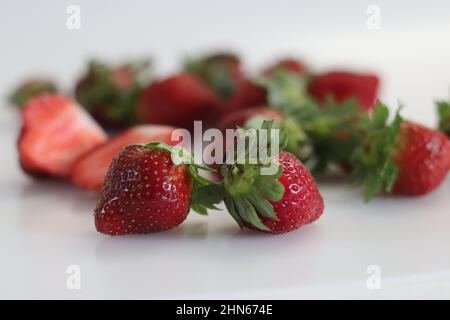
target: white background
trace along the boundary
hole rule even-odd
[[[113,1],[23,1],[3,0],[0,4],[0,140],[2,158],[0,168],[0,298],[349,298],[450,298],[450,180],[430,196],[413,199],[403,198],[382,198],[365,205],[360,199],[360,192],[330,181],[319,184],[326,202],[326,211],[318,222],[292,233],[280,236],[269,236],[240,231],[225,213],[212,213],[210,219],[191,215],[180,228],[163,234],[111,238],[95,232],[92,215],[97,195],[77,190],[67,184],[54,182],[38,183],[23,176],[17,164],[15,141],[20,126],[17,113],[6,104],[5,98],[15,84],[30,75],[47,74],[62,82],[66,91],[81,72],[87,58],[95,56],[117,61],[130,57],[153,56],[156,74],[164,75],[176,70],[185,56],[221,48],[232,49],[242,54],[249,71],[257,70],[275,58],[290,55],[301,57],[317,71],[340,67],[377,72],[383,79],[381,98],[395,108],[398,99],[407,105],[402,112],[406,117],[430,125],[435,125],[433,100],[448,97],[450,80],[450,1],[339,1]],[[66,267],[72,264],[80,265],[82,274],[81,291],[71,291],[66,288]],[[366,286],[366,267],[379,264],[382,272],[382,289],[369,291]],[[81,30],[71,31],[66,28],[66,8],[70,3],[81,7]],[[381,7],[381,30],[373,31],[366,27],[366,9],[372,3]]]

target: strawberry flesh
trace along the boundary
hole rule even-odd
[[[74,165],[71,172],[71,179],[72,183],[81,188],[95,190],[100,189],[103,184],[108,169],[114,156],[127,146],[131,144],[141,144],[156,141],[160,141],[169,144],[175,144],[178,142],[171,142],[171,134],[175,128],[169,126],[147,125],[142,125],[130,129],[120,134],[79,158]]]
[[[68,98],[54,94],[43,94],[31,99],[22,110],[22,128],[18,143],[18,147],[20,162],[25,172],[35,175],[48,175],[62,177],[67,177],[75,160],[84,153],[105,142],[107,137],[104,131],[90,117],[82,108]]]

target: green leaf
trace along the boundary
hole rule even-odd
[[[268,201],[267,200],[253,194],[247,197],[250,202],[253,206],[256,212],[260,215],[269,219],[275,220],[279,220],[274,211],[272,204]]]
[[[236,210],[234,202],[232,198],[228,197],[227,196],[224,200],[225,205],[228,211],[233,218],[238,224],[241,229],[244,227],[244,223],[242,219]]]
[[[245,198],[237,198],[233,200],[236,211],[240,217],[248,223],[257,228],[261,230],[268,231],[270,231],[270,228],[263,224],[261,220],[258,216],[254,208],[249,201]]]

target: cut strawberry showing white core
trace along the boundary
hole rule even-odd
[[[74,162],[77,158],[97,145],[104,143],[107,139],[107,135],[95,121],[77,104],[68,98],[55,94],[44,94],[31,99],[22,110],[22,128],[18,143],[20,163],[25,171],[34,175],[47,175],[64,177],[68,175]]]
[[[109,167],[114,156],[127,146],[133,144],[144,144],[155,141],[159,141],[174,145],[177,141],[171,142],[171,135],[175,127],[158,125],[142,125],[130,129],[114,137],[102,145],[96,148],[79,158],[72,169],[71,176],[72,183],[81,188],[94,190],[101,188]]]

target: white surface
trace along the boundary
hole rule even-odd
[[[450,298],[450,178],[432,195],[415,199],[383,198],[364,205],[359,193],[334,182],[320,183],[326,205],[325,213],[317,223],[282,236],[271,236],[240,231],[225,213],[212,213],[208,219],[192,214],[181,227],[170,232],[146,236],[108,237],[95,232],[92,214],[97,195],[81,191],[61,182],[38,183],[26,177],[18,168],[15,141],[20,126],[17,114],[2,103],[0,110],[0,143],[2,150],[0,173],[0,298],[425,298]],[[185,54],[216,47],[233,47],[244,55],[251,68],[256,68],[278,55],[291,52],[305,57],[318,69],[344,65],[376,71],[383,76],[382,98],[393,105],[399,97],[406,105],[404,115],[432,126],[435,120],[432,100],[447,96],[450,80],[449,1],[433,1],[414,5],[408,1],[378,2],[382,11],[382,30],[370,32],[365,26],[367,2],[351,1],[338,5],[328,0],[318,4],[314,1],[270,1],[262,6],[260,1],[213,3],[206,1],[157,3],[140,1],[124,1],[106,6],[103,2],[83,1],[2,1],[0,13],[0,40],[2,44],[0,88],[3,97],[15,83],[30,73],[46,71],[68,84],[80,70],[82,59],[94,54],[117,59],[128,55],[153,54],[157,61],[157,72],[168,72],[176,67],[176,61]],[[82,10],[82,31],[65,30],[65,9],[68,3],[78,3]],[[81,266],[81,291],[71,291],[66,288],[66,267],[73,264]],[[378,264],[382,274],[382,289],[371,291],[366,288],[366,267]]]

